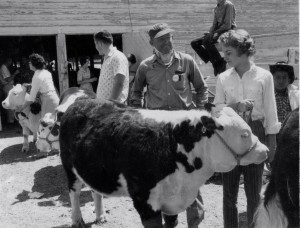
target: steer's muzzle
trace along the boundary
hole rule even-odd
[[[259,141],[258,140],[255,146],[252,151],[244,156],[240,161],[240,165],[244,165],[243,166],[251,164],[259,164],[263,162],[268,158],[268,154],[269,150],[266,145],[265,145]]]

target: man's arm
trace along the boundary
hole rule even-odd
[[[143,90],[146,84],[146,79],[145,74],[146,74],[144,66],[141,64],[138,68],[136,74],[133,86],[132,87],[132,91],[131,102],[132,106],[141,108],[143,105],[142,101],[143,99]]]
[[[191,63],[190,70],[191,68],[190,76],[190,80],[192,83],[195,89],[196,95],[196,104],[197,108],[203,108],[205,103],[209,102],[208,101],[208,87],[202,75],[198,66],[194,60],[192,60]]]
[[[110,98],[109,99],[113,100],[117,100],[121,93],[124,86],[125,79],[125,75],[121,74],[117,74],[114,78],[113,86]]]

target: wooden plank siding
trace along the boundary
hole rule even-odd
[[[211,26],[213,17],[212,11],[217,1],[201,0],[107,0],[63,0],[0,0],[0,34],[3,35],[43,35],[63,33],[66,34],[91,34],[105,28],[113,33],[123,33],[145,31],[149,25],[163,21],[168,23],[176,30],[175,35],[175,44],[178,50],[185,50],[186,44],[189,44],[191,40],[202,35]],[[244,28],[254,35],[284,32],[299,32],[298,23],[298,0],[262,0],[258,1],[250,0],[231,0],[236,5],[237,13],[237,23],[239,28]]]
[[[190,47],[190,42],[194,39],[199,37],[211,27],[213,18],[213,10],[216,5],[217,0],[0,0],[0,36],[52,35],[60,36],[60,42],[65,40],[64,35],[91,34],[105,29],[113,33],[143,33],[153,24],[159,22],[167,22],[175,30],[174,37],[174,45],[177,50],[192,54],[206,75],[212,75],[212,67],[208,64],[203,64]],[[282,59],[288,47],[299,47],[299,27],[298,0],[230,0],[235,4],[237,13],[236,19],[238,28],[244,28],[252,35],[257,36],[258,60],[266,64],[274,60]],[[59,77],[62,81],[65,76],[64,71],[59,69]],[[64,62],[66,58],[65,54],[60,52],[60,60]],[[271,36],[258,37],[263,34],[274,34]],[[64,47],[63,43],[57,43],[60,47]],[[278,34],[285,34],[290,33],[287,37]],[[67,85],[60,85],[61,89]]]

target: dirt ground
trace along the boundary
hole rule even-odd
[[[58,155],[54,155],[44,158],[36,160],[31,158],[36,152],[35,147],[31,142],[30,149],[30,153],[26,154],[21,152],[23,139],[21,136],[20,127],[16,125],[12,127],[4,129],[0,134],[0,228],[66,228],[71,226],[71,211],[66,178]],[[106,211],[108,215],[108,222],[104,224],[98,225],[93,224],[95,217],[93,210],[93,202],[91,194],[88,188],[83,188],[81,195],[81,208],[84,220],[89,227],[116,228],[142,228],[139,216],[133,206],[132,201],[128,198],[123,197],[119,198],[105,198],[104,200]],[[206,185],[202,186],[201,190],[205,206],[205,218],[199,227],[204,228],[212,228],[223,227],[222,202],[222,185],[217,181],[210,180]],[[246,203],[243,186],[241,183],[239,193],[238,204],[240,223],[240,227],[245,227]],[[179,216],[179,223],[178,228],[187,228],[185,212],[182,212]]]

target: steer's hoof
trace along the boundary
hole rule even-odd
[[[78,224],[74,224],[70,227],[73,228],[87,228],[82,218],[81,220]]]
[[[29,147],[22,147],[22,152],[24,153],[28,153],[29,151]]]
[[[95,223],[98,224],[106,223],[107,221],[107,216],[108,215],[104,214],[102,215],[97,219],[96,219]]]

